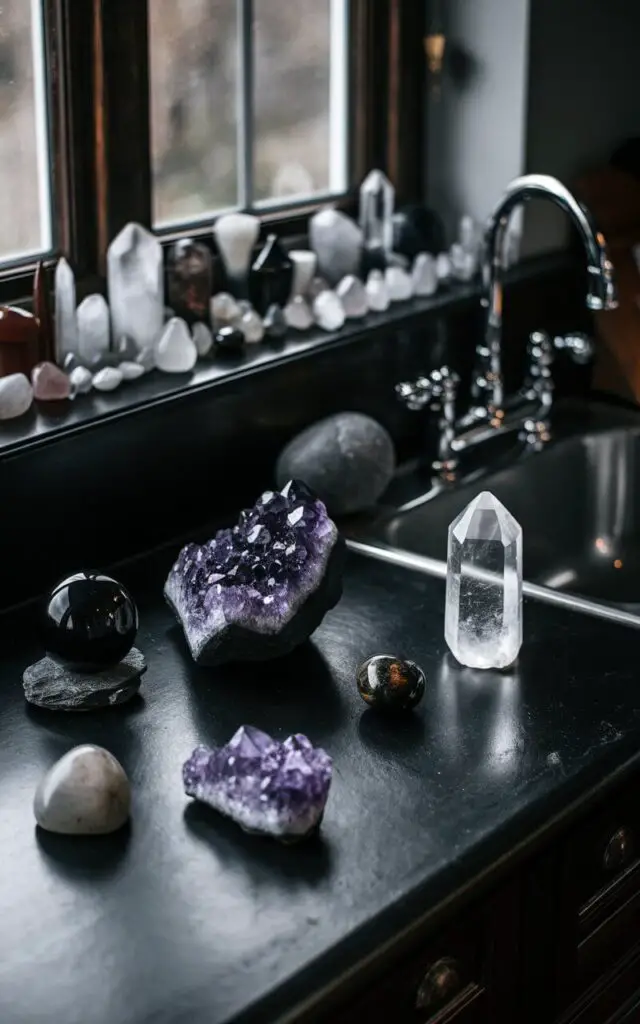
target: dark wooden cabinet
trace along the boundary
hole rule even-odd
[[[319,1017],[332,1024],[347,1024],[365,1020],[371,1024],[589,1024],[640,1024],[640,781],[632,781],[601,802],[530,855],[511,876],[473,901],[458,915],[399,944],[366,969],[351,995]]]

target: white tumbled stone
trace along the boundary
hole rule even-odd
[[[313,325],[313,315],[308,303],[304,297],[300,295],[296,295],[286,305],[283,312],[288,326],[296,330],[302,331],[307,330]]]
[[[416,256],[412,270],[413,287],[415,296],[425,297],[433,295],[437,291],[438,285],[438,277],[436,267],[436,261],[432,254],[426,253],[420,253]]]
[[[369,272],[366,284],[367,301],[370,309],[377,312],[385,311],[389,307],[390,303],[389,293],[384,275],[380,269],[374,269]]]
[[[449,254],[451,264],[452,274],[455,279],[465,282],[472,280],[478,270],[479,264],[476,256],[472,253],[465,250],[461,244],[455,243],[451,248]]]
[[[108,834],[122,827],[129,819],[131,798],[128,778],[118,760],[106,749],[90,744],[85,744],[71,749],[50,768],[41,781],[35,793],[33,808],[37,823],[41,828],[54,833],[85,835]]]
[[[193,325],[192,332],[193,340],[199,357],[203,357],[209,354],[213,345],[213,338],[212,333],[208,325],[202,322],[197,322]]]
[[[90,370],[83,366],[75,366],[69,375],[69,379],[73,394],[85,394],[89,392],[93,385],[93,376]]]
[[[212,297],[210,303],[210,311],[212,322],[215,328],[231,324],[240,316],[242,311],[236,299],[229,292],[220,292]]]
[[[25,374],[17,373],[0,378],[0,420],[7,420],[16,418],[27,412],[33,401],[33,388]]]
[[[341,280],[336,289],[336,293],[343,305],[346,317],[350,319],[359,319],[365,316],[368,311],[369,306],[365,286],[361,280],[354,275],[348,275]]]
[[[329,289],[320,293],[313,302],[313,312],[315,321],[323,330],[330,331],[334,331],[340,329],[344,324],[346,317],[344,307],[340,299],[334,290]]]
[[[264,327],[262,319],[255,310],[251,309],[244,312],[237,325],[242,332],[247,344],[252,344],[259,343],[264,338]]]
[[[163,372],[170,373],[186,373],[192,370],[197,360],[197,350],[186,322],[178,317],[173,317],[166,325],[160,338],[156,343],[154,350],[156,367]]]
[[[128,381],[135,380],[144,375],[145,371],[144,367],[139,363],[132,361],[124,361],[119,364],[117,368],[122,375],[123,380]]]
[[[443,284],[448,282],[452,275],[452,271],[451,260],[448,253],[443,252],[437,255],[436,260],[436,270],[438,281]]]
[[[114,367],[104,367],[95,374],[92,379],[92,385],[97,391],[107,392],[115,390],[123,381],[123,376],[120,370]]]
[[[389,295],[390,301],[393,302],[405,301],[411,298],[413,293],[413,282],[409,273],[401,267],[391,266],[385,270],[385,278]]]

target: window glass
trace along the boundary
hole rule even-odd
[[[50,176],[42,11],[40,0],[2,0],[0,10],[0,261],[4,262],[49,250],[52,244],[51,231]]]
[[[254,202],[280,202],[326,192],[343,192],[346,188],[346,0],[254,0]]]
[[[235,0],[149,0],[152,161],[154,188],[154,220],[157,225],[200,219],[219,210],[237,205],[237,116],[238,70],[237,12]]]

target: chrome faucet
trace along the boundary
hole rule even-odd
[[[613,268],[608,256],[604,237],[598,230],[590,213],[560,181],[548,175],[526,175],[512,181],[489,219],[485,233],[482,271],[483,293],[482,304],[487,307],[487,321],[484,341],[476,347],[477,366],[472,387],[472,398],[480,402],[488,420],[504,407],[504,389],[502,371],[502,334],[505,238],[510,218],[515,208],[533,198],[541,198],[549,200],[566,212],[576,227],[586,252],[588,276],[587,308],[595,311],[613,309],[617,306],[613,276]]]
[[[482,265],[482,303],[487,309],[486,331],[476,348],[476,363],[471,386],[471,409],[457,421],[453,412],[457,397],[457,377],[446,366],[412,383],[402,383],[395,388],[399,397],[411,410],[430,406],[438,415],[437,457],[432,464],[434,471],[447,480],[454,480],[459,453],[507,430],[518,429],[526,443],[538,448],[551,438],[550,417],[553,400],[552,362],[554,349],[567,351],[577,363],[591,359],[594,344],[584,335],[574,334],[552,340],[543,332],[534,332],[528,345],[529,370],[525,384],[518,394],[505,401],[502,367],[502,330],[506,235],[510,217],[515,209],[532,198],[545,198],[556,204],[568,214],[577,228],[587,255],[588,283],[586,306],[592,310],[610,310],[617,306],[612,267],[603,235],[597,230],[590,213],[561,182],[548,175],[527,175],[513,180],[491,215],[485,232]]]

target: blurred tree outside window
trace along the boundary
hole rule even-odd
[[[346,50],[347,0],[253,0],[249,47],[244,40],[239,0],[149,0],[150,81],[154,223],[159,226],[201,219],[234,206],[254,207],[291,202],[345,192],[347,185],[347,55]],[[242,103],[243,90],[250,88],[248,103]],[[247,158],[251,167],[248,177],[243,171]],[[250,68],[244,66],[248,49]]]
[[[3,0],[0,4],[0,261],[4,263],[49,251],[52,245],[50,171],[43,35],[43,16],[40,0]]]

